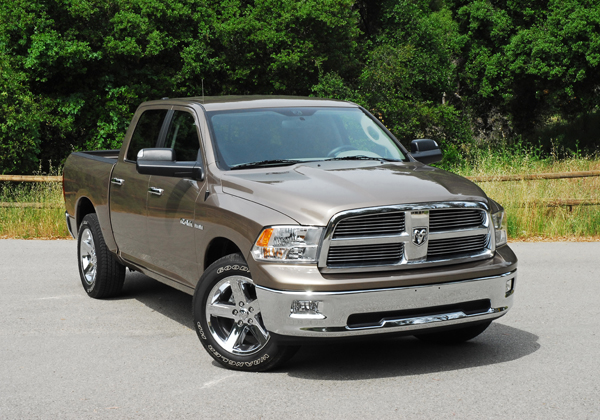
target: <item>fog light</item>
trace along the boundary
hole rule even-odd
[[[514,285],[514,280],[513,278],[506,280],[506,285],[505,290],[506,294],[504,295],[507,297],[512,294]]]
[[[321,301],[299,300],[292,301],[290,317],[292,318],[305,319],[325,319],[326,317],[324,314],[320,313],[320,307],[323,303]]]

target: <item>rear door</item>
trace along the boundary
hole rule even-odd
[[[147,228],[152,258],[153,270],[192,287],[197,282],[200,272],[196,258],[195,231],[203,227],[195,221],[196,202],[204,188],[206,183],[187,178],[151,176],[149,183]],[[199,123],[194,111],[184,107],[173,107],[173,114],[161,147],[174,149],[177,162],[194,162],[202,158]]]
[[[136,169],[137,155],[140,149],[157,147],[161,134],[166,128],[165,120],[169,112],[169,108],[151,108],[146,110],[139,116],[126,153],[116,164],[111,177],[110,196],[111,221],[116,243],[123,258],[145,266],[150,262],[150,248],[147,235],[147,223],[146,225],[148,186],[150,175],[140,175]]]

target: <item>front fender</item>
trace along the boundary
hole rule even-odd
[[[203,229],[196,229],[196,234],[197,261],[204,261],[210,243],[215,239],[224,238],[234,243],[241,252],[248,264],[251,271],[256,268],[255,262],[250,252],[257,237],[265,226],[274,225],[297,225],[296,221],[277,211],[251,201],[224,193],[216,193],[210,195],[206,201],[198,205],[196,211],[196,222],[201,225]]]

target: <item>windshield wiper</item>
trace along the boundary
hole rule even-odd
[[[361,155],[357,155],[355,156],[351,156],[337,157],[325,159],[323,159],[327,161],[342,160],[375,160],[391,162],[401,162],[401,160],[385,158],[381,157],[373,157]]]
[[[292,165],[303,161],[298,160],[282,159],[275,159],[273,160],[266,160],[246,163],[235,165],[230,168],[230,170],[251,168],[269,166],[279,166]]]

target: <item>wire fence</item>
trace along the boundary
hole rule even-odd
[[[0,175],[0,181],[17,182],[62,182],[62,176],[50,176],[28,175]]]
[[[481,176],[465,177],[474,182],[499,182],[513,181],[536,180],[563,179],[600,176],[600,171],[579,171],[577,172],[549,173],[529,174],[512,175],[492,176]]]

